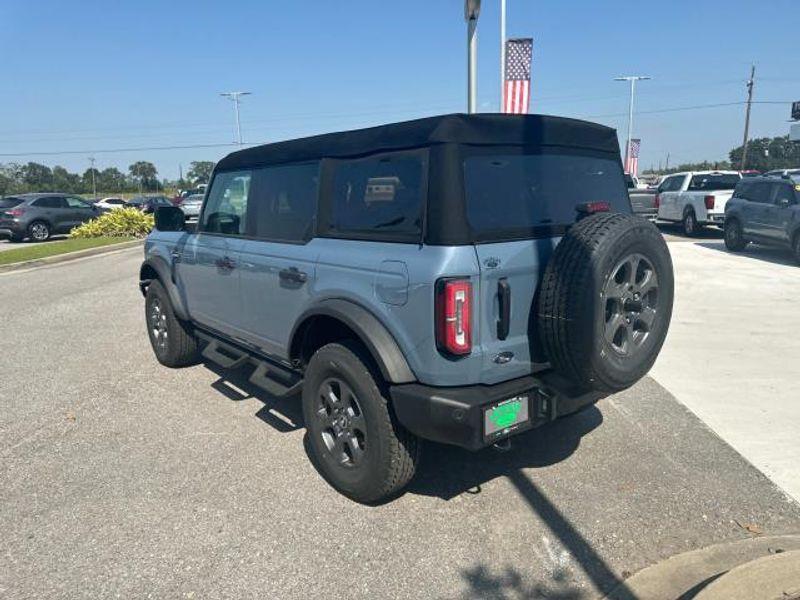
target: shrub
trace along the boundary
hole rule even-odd
[[[145,237],[152,229],[154,225],[154,218],[152,214],[145,214],[133,208],[124,208],[111,211],[74,228],[70,233],[70,237],[77,238],[112,237]]]

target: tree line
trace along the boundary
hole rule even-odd
[[[761,172],[782,169],[796,168],[800,167],[800,143],[790,142],[788,135],[771,138],[768,137],[753,139],[748,142],[747,158],[746,165],[742,168],[743,145],[738,146],[730,151],[728,155],[728,160],[685,163],[667,169],[663,169],[658,173],[663,174],[688,171],[717,170],[757,170]]]
[[[96,187],[98,194],[127,193],[147,193],[158,192],[168,189],[184,189],[208,183],[214,164],[210,161],[192,161],[184,179],[174,180],[159,178],[157,169],[153,163],[146,161],[137,161],[129,166],[126,174],[114,167],[104,169],[88,168],[82,173],[74,173],[61,166],[50,167],[36,162],[29,162],[25,164],[10,163],[0,164],[0,196],[30,192],[49,192],[54,191],[77,194],[91,194]]]

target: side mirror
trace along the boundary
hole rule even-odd
[[[161,206],[156,209],[154,214],[155,224],[155,229],[159,231],[185,231],[185,216],[182,210],[173,206]]]
[[[787,208],[791,203],[789,199],[787,198],[783,198],[778,201],[778,205],[782,208]]]

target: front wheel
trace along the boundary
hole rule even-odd
[[[302,396],[303,414],[307,429],[309,450],[313,462],[325,479],[338,491],[358,502],[371,503],[386,499],[400,491],[413,477],[419,460],[421,447],[420,441],[397,422],[391,409],[379,374],[371,367],[371,359],[358,344],[350,341],[325,345],[313,355],[306,370]]]
[[[729,219],[725,221],[724,230],[724,239],[726,247],[729,251],[736,252],[741,251],[746,247],[747,243],[743,235],[742,228],[737,219]]]
[[[188,324],[178,319],[174,312],[167,292],[159,280],[155,280],[148,285],[145,302],[145,314],[149,338],[155,355],[158,361],[165,366],[174,368],[192,365],[198,363],[200,358],[196,338],[192,333]]]

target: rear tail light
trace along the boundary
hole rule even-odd
[[[707,210],[711,210],[715,208],[715,196],[711,195],[706,195],[704,198],[705,206]]]
[[[472,318],[472,285],[468,279],[442,279],[437,282],[436,291],[435,313],[436,327],[436,339],[439,349],[453,355],[465,355],[470,353],[472,348],[471,328]]]
[[[657,209],[660,207],[660,194],[656,194],[655,196],[654,203],[654,208]]]
[[[610,212],[611,206],[609,202],[599,201],[589,202],[576,205],[576,210],[580,213],[589,215],[601,212]]]
[[[9,210],[5,211],[5,215],[12,217],[18,217],[22,216],[25,212],[25,208],[16,208]]]

